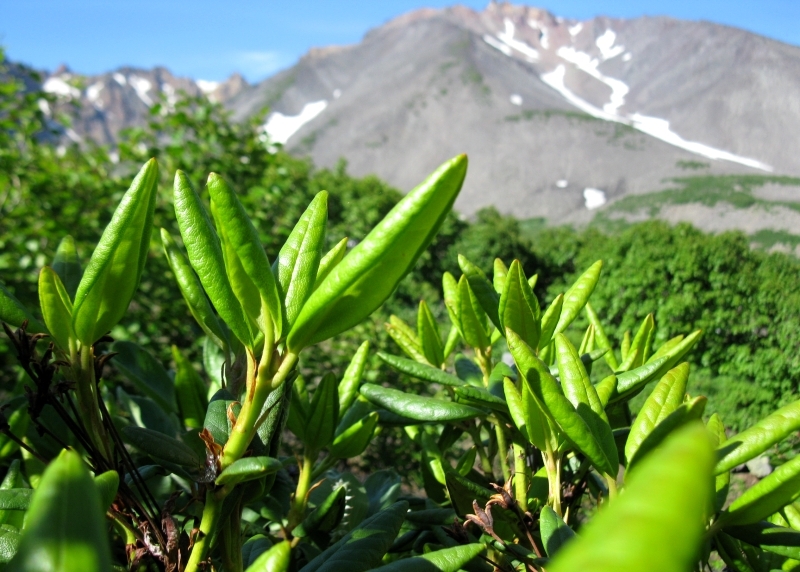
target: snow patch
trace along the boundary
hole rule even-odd
[[[132,75],[128,81],[135,91],[137,95],[148,107],[153,105],[153,101],[147,93],[153,88],[151,82],[145,78],[134,75]]]
[[[306,104],[298,115],[294,116],[288,116],[277,112],[271,113],[264,125],[264,129],[273,143],[285,144],[299,129],[312,120],[325,110],[328,104],[326,100],[319,101]]]
[[[754,159],[737,155],[697,142],[687,141],[669,129],[669,122],[663,119],[641,115],[637,113],[626,117],[620,116],[615,108],[611,113],[608,105],[600,109],[571,92],[565,85],[564,81],[566,70],[564,65],[560,63],[552,72],[541,74],[541,79],[562,95],[565,99],[584,112],[595,117],[628,125],[642,132],[652,136],[672,145],[711,159],[726,160],[768,172],[772,172],[773,168],[769,165]]]
[[[561,179],[556,182],[556,187],[559,188],[566,188],[568,185],[568,181],[565,179]]]
[[[163,83],[161,86],[161,90],[164,94],[166,98],[166,106],[169,111],[174,110],[176,104],[178,100],[177,93],[176,89],[171,84],[167,83]]]
[[[582,30],[583,28],[583,23],[578,23],[568,28],[568,30],[569,34],[573,37],[577,36]]]
[[[80,143],[82,142],[82,138],[71,128],[66,128],[65,132],[69,139],[76,143]]]
[[[596,44],[601,53],[601,55],[604,61],[615,57],[623,53],[625,50],[624,46],[618,46],[614,47],[616,40],[616,33],[609,29],[596,39]]]
[[[547,28],[542,28],[541,31],[540,44],[543,49],[549,50],[550,48],[549,41],[548,32]]]
[[[489,45],[500,51],[507,56],[512,57],[512,52],[511,48],[494,38],[494,37],[487,34],[483,36],[483,40]]]
[[[51,111],[49,103],[46,99],[39,98],[37,102],[38,108],[44,115],[49,116],[51,115]]]
[[[103,102],[100,98],[100,92],[103,90],[104,86],[102,82],[97,82],[89,86],[86,90],[86,95],[88,99],[96,108],[101,109],[103,108]]]
[[[334,99],[339,99],[337,98],[341,97],[342,93],[341,89],[338,89],[338,88],[334,90],[332,94]]]
[[[602,206],[606,203],[606,196],[604,191],[594,188],[584,188],[583,194],[586,208],[590,210],[598,208]]]
[[[606,113],[612,115],[616,114],[625,102],[625,97],[629,91],[629,87],[623,82],[617,79],[606,76],[597,69],[599,62],[588,54],[584,52],[580,52],[571,47],[560,47],[557,53],[559,56],[573,64],[581,70],[595,78],[611,88],[611,93],[609,101],[603,108]]]
[[[504,31],[497,34],[497,38],[507,46],[519,52],[531,61],[538,60],[539,56],[538,52],[533,48],[524,42],[519,40],[514,40],[515,30],[515,25],[510,19],[506,18],[504,20]]]
[[[43,90],[48,93],[51,93],[64,98],[72,99],[80,97],[80,90],[69,84],[63,79],[59,77],[50,77],[43,83]]]
[[[127,85],[127,81],[126,77],[122,74],[117,72],[112,75],[113,79],[120,85],[123,86]]]
[[[518,94],[512,94],[510,97],[510,102],[514,105],[518,106],[522,105],[523,101],[522,97]]]
[[[214,81],[198,79],[196,83],[198,87],[203,93],[208,94],[214,92],[219,86],[219,81]]]
[[[627,62],[631,60],[632,59],[632,55],[631,52],[627,52],[622,56],[622,60],[623,62]]]
[[[725,160],[762,170],[771,172],[773,168],[769,165],[751,158],[744,157],[697,142],[687,141],[669,129],[669,120],[647,116],[636,113],[630,117],[632,127],[673,145],[708,158]]]

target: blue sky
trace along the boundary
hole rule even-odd
[[[257,81],[293,63],[311,47],[358,42],[368,30],[400,14],[421,7],[440,7],[452,4],[444,1],[389,0],[375,2],[340,0],[333,2],[294,0],[276,2],[268,0],[197,0],[179,2],[175,0],[0,0],[0,45],[5,47],[8,57],[50,71],[63,62],[77,72],[89,74],[104,72],[122,65],[146,67],[165,65],[177,74],[208,80],[221,80],[237,70],[250,81]],[[667,15],[682,19],[714,21],[750,30],[791,44],[800,45],[800,0],[682,0],[662,1],[606,0],[602,2],[586,0],[541,0],[530,3],[567,18],[588,19],[598,15],[627,18],[645,15]],[[488,1],[461,0],[463,4],[482,10]]]

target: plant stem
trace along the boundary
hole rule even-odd
[[[223,547],[222,551],[224,560],[224,570],[232,572],[241,572],[243,569],[243,565],[241,549],[242,547],[240,518],[241,506],[239,505],[233,511],[229,517],[223,528]]]
[[[92,347],[83,346],[79,353],[80,362],[72,365],[76,375],[76,395],[80,411],[86,425],[90,440],[96,450],[110,460],[112,458],[109,440],[104,438],[104,432],[98,404],[95,379],[94,356]]]
[[[291,530],[301,522],[305,512],[307,499],[306,499],[310,486],[312,478],[314,459],[306,452],[303,459],[303,464],[301,468],[291,510],[289,516],[289,526]]]
[[[511,478],[511,473],[508,462],[508,447],[503,426],[496,418],[495,421],[495,430],[497,438],[498,446],[499,459],[502,473],[505,481]]]
[[[552,507],[559,517],[562,517],[561,496],[561,483],[560,479],[561,467],[561,460],[557,453],[550,450],[543,452],[543,456],[547,474],[548,474],[549,492],[549,501]]]
[[[211,537],[217,526],[222,506],[223,498],[218,498],[214,491],[209,489],[206,493],[206,499],[198,534],[194,544],[187,564],[184,572],[197,572],[201,564],[206,560],[212,539]]]
[[[609,494],[609,501],[616,499],[617,495],[617,487],[616,478],[610,475],[606,474],[604,476],[608,486]]]
[[[269,360],[262,359],[256,374],[255,359],[252,355],[248,355],[248,381],[247,386],[248,396],[243,405],[236,422],[232,429],[220,459],[221,469],[223,470],[242,457],[248,448],[257,430],[265,401],[271,392],[280,388],[294,369],[298,360],[297,354],[288,353],[284,357],[279,369],[271,379],[268,376]]]
[[[514,466],[514,482],[515,498],[520,507],[523,512],[528,510],[527,496],[529,485],[529,479],[525,448],[517,444],[513,444]]]

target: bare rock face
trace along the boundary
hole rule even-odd
[[[665,18],[567,20],[535,7],[492,2],[482,12],[459,6],[440,10],[426,9],[405,14],[367,33],[358,45],[312,49],[292,67],[252,86],[236,75],[221,84],[175,78],[166,69],[140,70],[125,68],[97,77],[75,79],[66,69],[45,78],[45,88],[84,103],[71,135],[112,143],[123,127],[141,123],[148,108],[162,93],[168,101],[179,89],[191,94],[203,93],[229,107],[239,119],[271,109],[264,126],[274,142],[284,144],[290,152],[311,156],[318,166],[332,166],[344,156],[353,175],[376,174],[406,191],[444,160],[460,152],[470,153],[470,173],[456,207],[467,216],[489,204],[522,218],[545,217],[552,222],[587,222],[600,210],[625,197],[664,189],[672,178],[694,174],[800,174],[800,49],[736,29],[706,22],[688,22]],[[794,195],[783,201],[800,202],[794,187],[780,191]]]

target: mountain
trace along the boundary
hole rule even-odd
[[[492,2],[482,12],[459,6],[438,10],[426,9],[408,13],[369,32],[357,45],[312,49],[293,66],[253,86],[232,78],[222,86],[172,78],[166,70],[122,70],[86,81],[92,84],[77,96],[87,100],[94,85],[100,95],[74,131],[112,141],[119,125],[135,123],[159,90],[167,94],[179,88],[197,94],[204,88],[242,119],[269,106],[272,111],[265,126],[275,142],[283,143],[290,152],[311,156],[317,165],[331,166],[344,156],[353,175],[376,174],[402,189],[409,189],[446,158],[465,151],[470,155],[470,173],[456,207],[466,216],[489,204],[521,218],[544,217],[553,222],[585,223],[599,212],[608,217],[634,220],[657,213],[671,220],[689,219],[711,229],[747,226],[750,232],[800,230],[800,104],[800,48],[719,24],[650,17],[625,20],[600,17],[585,21],[567,20],[537,8]],[[128,94],[125,102],[111,103],[115,92]]]

